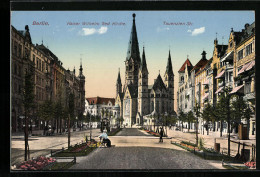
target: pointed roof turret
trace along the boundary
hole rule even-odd
[[[133,17],[133,23],[130,37],[128,47],[127,54],[127,56],[126,60],[130,60],[128,59],[133,58],[133,60],[135,60],[139,62],[140,62],[140,55],[138,41],[136,28],[135,21],[136,14],[134,12]]]
[[[82,79],[86,77],[83,75],[82,61],[82,59],[79,60],[81,60],[80,63],[79,76],[79,78],[83,78]]]
[[[145,50],[143,46],[143,51],[141,64],[140,67],[141,71],[142,71],[146,70],[147,72],[147,64],[146,63]]]
[[[121,82],[120,71],[120,67],[119,69],[117,81],[117,85],[122,85]]]
[[[174,75],[173,72],[171,58],[170,50],[169,50],[168,63],[167,61],[166,73],[168,73],[168,75]]]
[[[207,53],[203,50],[202,54],[200,55],[202,55],[202,59],[206,59],[206,55]]]

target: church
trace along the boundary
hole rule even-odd
[[[154,81],[153,85],[148,85],[148,76],[149,74],[146,62],[145,51],[143,46],[142,59],[140,56],[135,19],[136,15],[133,13],[133,21],[130,38],[128,46],[127,54],[125,62],[125,82],[122,88],[121,76],[119,71],[117,80],[116,85],[116,90],[115,107],[119,107],[120,117],[124,118],[123,124],[127,127],[131,127],[134,125],[142,125],[144,122],[144,116],[151,115],[175,114],[174,109],[174,75],[172,67],[171,55],[169,50],[167,63],[166,70],[162,77],[159,72],[157,77]]]

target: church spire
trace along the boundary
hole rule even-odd
[[[142,71],[145,70],[147,71],[147,64],[146,63],[145,50],[143,46],[143,50],[142,59],[140,67]]]
[[[129,42],[128,47],[127,54],[127,58],[125,59],[130,60],[128,59],[133,58],[133,60],[135,60],[139,62],[140,62],[140,55],[138,41],[136,28],[135,21],[136,14],[134,12],[133,17],[133,21],[131,33]]]
[[[82,61],[82,59],[80,59],[80,68],[79,70],[80,72],[79,71],[80,75],[84,75],[83,74]]]
[[[119,68],[117,81],[117,85],[121,85],[121,81],[120,72],[120,68]]]
[[[168,63],[167,61],[166,73],[168,73],[168,75],[174,75],[173,72],[171,58],[170,50],[169,50]]]

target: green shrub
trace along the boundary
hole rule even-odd
[[[205,149],[204,148],[205,143],[204,138],[200,137],[198,143],[198,148],[201,150]]]
[[[196,147],[196,144],[189,142],[185,141],[181,141],[181,143],[186,144],[191,146]]]

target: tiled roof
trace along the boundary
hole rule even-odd
[[[54,54],[47,48],[42,44],[40,45],[36,45],[36,49],[37,48],[42,51],[47,55],[52,57],[53,59],[58,60],[58,57]]]
[[[188,66],[188,68],[192,69],[193,67],[193,66],[190,61],[191,60],[187,59],[179,70],[178,72],[181,72],[185,70],[186,63]]]
[[[207,63],[203,65],[195,74],[197,74],[203,70],[205,68],[211,67],[210,66],[210,65],[212,62],[213,58],[210,59],[206,62]]]
[[[112,104],[113,105],[115,105],[115,99],[114,98],[110,98],[98,97],[89,97],[91,98],[86,98],[86,100],[87,100],[89,104],[93,105],[100,104],[104,104],[102,103],[108,104],[109,100]]]
[[[197,74],[208,62],[208,60],[206,59],[201,59],[193,68],[191,71],[195,70],[195,74]]]
[[[241,43],[247,39],[254,34],[255,34],[255,23],[254,21],[251,25],[247,24],[245,24],[245,29],[242,30],[242,32],[233,32],[235,33],[235,37],[236,43],[237,45]]]

